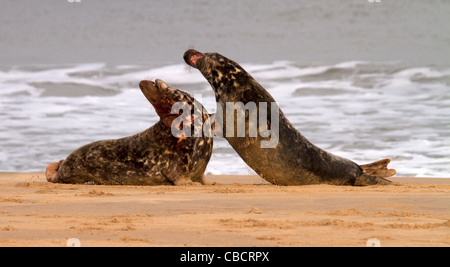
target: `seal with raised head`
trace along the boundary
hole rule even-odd
[[[178,185],[198,182],[204,184],[203,176],[212,153],[213,139],[205,136],[199,137],[174,136],[172,129],[173,121],[184,114],[172,114],[172,106],[176,103],[184,103],[193,110],[188,115],[203,114],[201,119],[206,120],[210,117],[199,102],[195,101],[193,97],[184,92],[171,87],[161,80],[154,81],[141,81],[139,86],[144,95],[153,106],[161,120],[148,129],[138,134],[121,139],[100,141],[86,145],[76,150],[65,159],[49,165],[46,171],[46,177],[49,182],[59,183],[82,184],[87,183],[109,185]]]
[[[291,124],[281,110],[277,107],[279,125],[275,125],[271,120],[272,109],[267,109],[267,128],[272,128],[278,126],[278,142],[273,148],[262,148],[261,143],[267,138],[260,135],[249,137],[247,129],[245,137],[225,137],[242,159],[257,173],[263,178],[271,183],[278,185],[299,185],[324,183],[338,185],[361,185],[390,184],[391,182],[383,177],[393,176],[397,171],[386,168],[390,160],[386,159],[366,165],[359,165],[352,161],[329,153],[311,143]],[[184,53],[184,59],[187,64],[199,70],[210,84],[215,92],[216,100],[223,107],[228,103],[235,103],[240,102],[244,104],[252,102],[256,103],[259,110],[260,103],[274,104],[275,100],[258,82],[237,63],[217,53],[203,53],[190,49]],[[250,118],[247,112],[245,120]],[[224,121],[229,116],[223,115]]]

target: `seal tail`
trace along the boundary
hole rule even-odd
[[[392,161],[389,159],[382,159],[384,160],[377,161],[369,164],[361,165],[359,166],[363,169],[363,174],[374,176],[383,177],[390,177],[395,175],[397,170],[393,169],[388,169],[388,164]]]
[[[64,160],[61,160],[61,161],[50,164],[47,167],[45,173],[47,181],[50,182],[54,183],[58,181],[59,179],[58,171],[60,167]]]

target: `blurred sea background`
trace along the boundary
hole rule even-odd
[[[319,147],[362,164],[390,157],[399,176],[425,177],[450,177],[450,0],[382,0],[376,3],[365,0],[278,0],[220,0],[178,0],[82,0],[78,2],[63,0],[1,0],[0,11],[0,171],[44,171],[48,164],[67,157],[76,148],[93,141],[124,137],[143,131],[158,121],[158,116],[137,87],[140,80],[161,78],[172,86],[196,95],[202,95],[202,102],[211,113],[216,109],[213,90],[198,71],[187,67],[182,58],[184,51],[193,47],[202,52],[218,52],[238,62],[258,80],[275,98],[288,118],[302,134]],[[224,139],[215,139],[214,153],[207,170],[209,174],[254,174]]]

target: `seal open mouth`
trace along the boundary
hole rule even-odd
[[[149,102],[152,104],[160,118],[168,125],[170,126],[172,121],[178,116],[173,114],[172,115],[171,110],[173,105],[176,101],[175,94],[165,82],[159,79],[154,82],[147,80],[142,81],[138,84],[141,90]]]
[[[139,87],[150,103],[154,104],[160,101],[162,96],[164,95],[164,91],[168,88],[168,86],[164,81],[157,79],[155,82],[147,80],[144,80],[140,82]]]
[[[155,102],[156,102],[155,95],[158,89],[157,88],[155,83],[151,81],[146,80],[139,82],[139,86],[141,90],[150,103]]]
[[[195,68],[197,68],[197,61],[205,56],[202,53],[192,49],[191,49],[187,51],[186,51],[183,58],[187,64]]]

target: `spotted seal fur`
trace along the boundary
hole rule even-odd
[[[64,160],[48,165],[46,172],[48,182],[79,184],[88,183],[108,185],[174,185],[187,184],[195,182],[204,183],[203,175],[212,153],[213,139],[208,137],[195,137],[173,136],[171,129],[172,122],[181,114],[171,114],[173,103],[180,102],[188,103],[189,107],[203,114],[203,120],[207,120],[209,116],[204,110],[203,106],[194,100],[189,94],[171,87],[161,80],[154,81],[141,81],[139,85],[141,90],[148,100],[154,107],[161,120],[145,131],[132,136],[115,140],[105,140],[86,145],[76,150]]]
[[[329,184],[340,185],[361,185],[390,184],[391,182],[384,178],[394,175],[397,171],[386,168],[390,160],[386,159],[366,165],[359,165],[350,160],[332,154],[314,145],[301,134],[289,121],[280,109],[279,112],[279,142],[274,148],[262,148],[261,143],[264,139],[259,135],[255,137],[248,137],[248,130],[245,137],[225,137],[231,145],[246,163],[263,178],[273,184],[280,185]],[[217,53],[203,53],[190,49],[184,53],[184,61],[190,66],[198,69],[210,84],[215,92],[216,101],[224,107],[228,103],[242,102],[244,105],[250,102],[261,103],[275,103],[274,98],[237,63]],[[272,127],[270,119],[268,119],[268,128]],[[267,110],[270,118],[271,110]],[[246,120],[250,119],[246,114]]]

